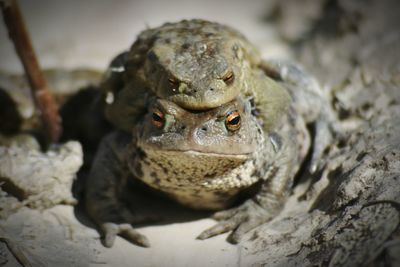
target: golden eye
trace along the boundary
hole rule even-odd
[[[234,73],[231,71],[230,71],[226,73],[223,78],[222,78],[224,82],[228,85],[232,83],[234,80]]]
[[[163,127],[165,122],[165,118],[164,114],[160,111],[159,110],[155,110],[152,115],[152,123],[155,127],[160,128],[162,128]]]
[[[168,78],[168,81],[171,86],[175,88],[178,87],[179,83],[178,79],[176,79],[176,78],[172,76]]]
[[[235,131],[239,129],[241,124],[241,117],[239,112],[237,111],[235,111],[228,114],[225,120],[225,124],[226,128],[230,131]]]

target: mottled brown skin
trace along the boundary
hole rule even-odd
[[[147,239],[133,229],[131,224],[143,222],[145,218],[135,215],[117,200],[128,176],[141,180],[158,191],[162,191],[181,204],[197,209],[223,210],[215,214],[214,218],[220,221],[217,225],[203,232],[198,238],[203,239],[232,230],[230,240],[237,243],[245,233],[257,226],[270,220],[280,209],[290,188],[291,182],[309,148],[309,136],[304,125],[311,123],[315,126],[314,148],[310,165],[312,172],[321,166],[319,160],[324,150],[332,140],[332,118],[325,100],[316,81],[294,63],[281,61],[261,61],[256,50],[241,34],[226,26],[201,20],[191,20],[170,24],[142,32],[130,50],[114,59],[107,77],[102,84],[108,104],[106,111],[107,118],[122,131],[106,138],[101,145],[88,182],[87,209],[104,234],[104,245],[112,246],[115,235],[119,234],[144,247],[149,245]],[[231,133],[221,128],[220,112],[234,105],[241,111],[242,121],[240,132]],[[224,210],[230,207],[239,193],[255,183],[260,183],[261,187],[257,194],[239,206]],[[152,129],[151,118],[157,104],[165,114],[167,128]],[[251,113],[245,107],[251,105]],[[162,99],[153,103],[154,98]]]
[[[104,245],[111,247],[116,234],[120,234],[134,243],[143,246],[149,246],[147,238],[135,231],[131,224],[143,222],[144,218],[130,210],[119,201],[119,195],[125,184],[127,179],[138,179],[155,189],[162,192],[181,204],[195,209],[222,210],[216,213],[214,218],[220,221],[217,225],[201,233],[198,238],[202,240],[231,230],[230,241],[237,243],[245,233],[257,226],[272,219],[280,210],[290,190],[293,178],[306,154],[310,144],[304,121],[291,109],[282,118],[275,130],[265,133],[257,117],[252,114],[250,101],[239,98],[217,108],[201,112],[188,111],[169,101],[160,99],[150,102],[148,112],[137,125],[131,136],[123,132],[115,132],[102,142],[88,181],[86,200],[87,210],[104,234]],[[259,190],[241,205],[232,207],[239,193],[257,183],[261,184]],[[240,114],[240,123],[238,128],[230,129],[226,119],[233,114]],[[158,116],[160,113],[163,119],[161,124]]]
[[[315,122],[316,144],[312,158],[311,170],[315,171],[321,165],[319,160],[325,149],[332,142],[332,124],[333,118],[326,97],[322,95],[319,87],[315,80],[297,65],[287,61],[275,60],[266,61],[261,59],[259,51],[240,33],[231,27],[217,23],[198,19],[194,19],[171,23],[167,23],[159,27],[146,30],[140,33],[130,50],[121,54],[114,59],[102,84],[103,92],[107,95],[106,116],[117,128],[129,132],[146,111],[147,99],[156,96],[171,101],[188,110],[207,110],[227,103],[239,95],[252,99],[259,118],[263,121],[263,128],[267,133],[281,120],[288,107],[286,98],[277,87],[283,86],[288,87],[298,112],[303,116],[307,123]]]
[[[261,60],[258,50],[241,34],[235,30],[227,26],[203,20],[185,20],[177,23],[168,23],[156,28],[143,31],[132,46],[130,50],[118,56],[112,63],[107,77],[102,86],[106,94],[114,95],[114,101],[107,107],[107,115],[118,128],[129,131],[133,122],[142,115],[145,109],[143,103],[137,103],[147,97],[156,96],[173,102],[186,109],[193,110],[204,110],[217,107],[230,101],[241,94],[251,97],[257,95],[255,102],[262,114],[267,107],[263,105],[263,99],[269,98],[263,88],[258,88],[259,79],[264,79],[265,75],[259,75],[259,67]],[[271,86],[275,86],[270,78]]]

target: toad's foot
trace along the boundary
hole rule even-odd
[[[119,224],[108,222],[109,223],[104,223],[100,225],[100,230],[102,233],[102,242],[104,246],[109,248],[113,246],[116,236],[119,235],[123,237],[133,243],[140,246],[145,247],[150,247],[150,243],[146,237],[138,232],[129,224]]]
[[[131,224],[144,223],[160,220],[160,217],[153,215],[145,215],[135,214],[125,207],[117,206],[112,206],[114,207],[110,212],[110,209],[105,208],[100,212],[95,214],[94,218],[98,227],[99,232],[101,236],[101,240],[103,245],[108,248],[112,247],[115,241],[116,236],[118,235],[135,244],[144,247],[149,247],[150,243],[146,237],[135,230]]]
[[[248,200],[242,205],[228,210],[217,212],[212,217],[220,222],[218,224],[202,232],[197,238],[198,239],[202,240],[221,234],[231,231],[233,231],[228,238],[228,241],[234,244],[239,243],[244,235],[251,230],[264,223],[271,220],[275,214],[269,211],[258,204],[253,200]]]

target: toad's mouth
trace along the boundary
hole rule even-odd
[[[195,150],[197,149],[182,149],[176,148],[174,149],[170,148],[164,149],[160,149],[155,147],[151,147],[145,146],[147,147],[141,147],[143,151],[147,154],[154,154],[152,155],[160,154],[173,156],[178,157],[187,158],[185,157],[194,158],[198,157],[201,158],[211,158],[209,159],[216,158],[214,159],[223,158],[231,158],[235,160],[246,160],[252,157],[253,152],[249,152],[233,153],[230,151],[218,151],[211,149]]]
[[[231,101],[239,94],[238,89],[234,88],[236,90],[224,90],[222,94],[222,90],[211,90],[213,91],[208,90],[204,92],[200,90],[195,93],[193,91],[195,90],[190,90],[190,94],[184,93],[177,93],[167,97],[168,100],[175,103],[183,108],[189,110],[198,111],[202,111],[215,108],[221,105],[221,103],[227,103]]]
[[[194,157],[201,157],[220,158],[229,158],[242,159],[244,160],[249,159],[252,153],[247,153],[237,154],[218,152],[219,153],[213,152],[208,152],[193,150],[164,150],[165,152],[173,154],[180,153],[187,156]]]
[[[191,140],[184,140],[186,139],[177,140],[180,142],[175,142],[176,138],[171,138],[174,141],[161,143],[157,138],[153,138],[145,141],[139,140],[136,144],[141,150],[145,151],[149,150],[155,153],[159,152],[172,154],[178,156],[182,155],[185,156],[199,156],[213,158],[223,157],[225,158],[230,157],[243,159],[247,159],[253,155],[259,148],[255,142],[249,143],[242,143],[236,142],[229,143],[217,142],[214,140],[200,144]]]

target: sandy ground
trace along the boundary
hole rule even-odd
[[[20,1],[34,45],[43,68],[74,68],[87,67],[101,70],[105,68],[113,56],[129,47],[138,33],[146,27],[154,27],[168,21],[175,21],[186,18],[203,18],[228,24],[240,30],[253,42],[259,46],[267,57],[279,57],[286,56],[288,52],[284,45],[278,42],[273,30],[262,20],[271,5],[267,2],[260,0],[250,1],[218,1],[214,0],[200,1],[150,1],[146,0],[128,1],[91,0],[81,1]],[[140,232],[148,236],[152,248],[139,248],[118,237],[113,248],[107,249],[96,243],[94,250],[99,251],[98,259],[91,266],[235,266],[240,264],[237,251],[241,248],[225,242],[226,234],[204,241],[195,240],[195,236],[215,223],[210,218],[197,221],[139,228]],[[20,73],[22,69],[11,44],[7,39],[7,35],[3,25],[0,25],[0,70]],[[72,206],[58,206],[53,211],[65,217],[72,223],[78,225],[91,236],[97,239],[98,235],[93,229],[84,226],[75,218]]]

